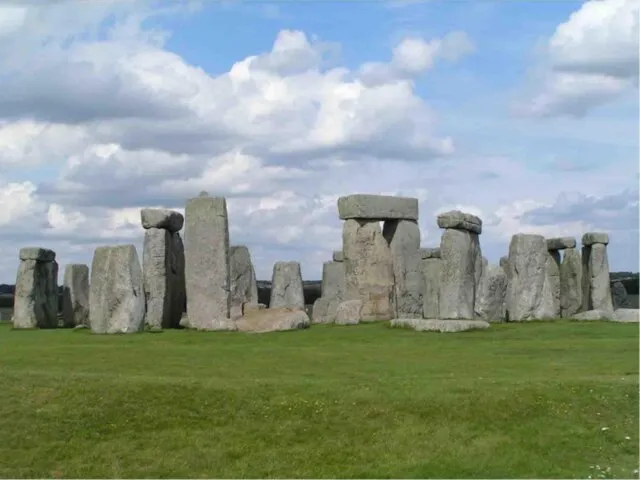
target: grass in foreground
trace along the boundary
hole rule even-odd
[[[315,326],[308,330],[260,335],[180,331],[124,336],[95,336],[84,330],[13,331],[6,325],[0,325],[0,477],[130,477],[181,478],[193,477],[382,478],[524,478],[637,477],[638,459],[638,325],[592,322],[557,322],[497,325],[488,330],[451,334],[423,333],[373,324],[351,327]]]

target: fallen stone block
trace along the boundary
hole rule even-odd
[[[554,238],[547,239],[547,246],[548,250],[561,250],[569,248],[576,248],[576,239],[572,237],[558,237]]]
[[[257,309],[248,311],[239,319],[236,322],[237,329],[242,332],[261,333],[291,330],[304,329],[310,327],[310,322],[306,313],[302,310],[284,307],[280,308]]]
[[[341,220],[354,219],[363,219],[380,221],[397,219],[412,220],[418,220],[418,200],[415,198],[362,194],[356,194],[340,197],[337,202],[339,215]]]
[[[413,318],[405,319],[395,319],[391,321],[391,327],[397,327],[410,328],[419,331],[434,331],[444,333],[454,333],[471,330],[480,329],[485,329],[491,327],[488,322],[481,320],[453,320],[431,319],[417,319]]]
[[[167,209],[159,209],[145,208],[141,210],[141,222],[144,229],[157,228],[167,230],[173,233],[178,232],[183,228],[184,222],[184,216],[179,212]]]
[[[624,308],[620,308],[614,311],[612,320],[616,322],[625,323],[638,323],[640,320],[640,309]]]
[[[456,210],[446,212],[442,213],[437,216],[437,223],[439,228],[465,230],[473,233],[480,234],[482,233],[482,222],[480,218],[476,216]]]
[[[600,320],[611,320],[614,318],[613,311],[606,311],[594,309],[578,313],[570,317],[575,320],[589,321]]]

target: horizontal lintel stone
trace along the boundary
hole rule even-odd
[[[337,202],[339,216],[341,220],[353,219],[378,220],[392,220],[401,219],[418,221],[418,200],[415,198],[364,194],[356,194],[340,197]]]
[[[448,228],[455,229],[466,230],[480,235],[482,231],[482,220],[478,217],[474,215],[462,212],[458,210],[453,210],[442,213],[437,216],[437,223],[439,228],[450,229]]]
[[[547,239],[547,248],[551,251],[556,250],[560,250],[570,248],[576,248],[576,239],[572,237],[559,237]]]
[[[34,260],[40,262],[54,262],[56,255],[54,251],[49,249],[36,247],[26,247],[19,250],[19,256],[20,260]]]
[[[590,246],[594,244],[602,244],[607,245],[609,242],[609,237],[607,233],[597,232],[592,232],[588,233],[585,233],[582,238],[582,246]]]

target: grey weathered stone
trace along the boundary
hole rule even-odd
[[[420,248],[420,254],[422,259],[437,258],[441,258],[441,251],[439,247],[437,248]]]
[[[478,298],[480,291],[482,279],[489,265],[487,258],[481,255],[481,250],[482,249],[478,248],[476,253],[475,260],[475,282],[474,309],[474,318],[477,316],[475,304],[478,302]]]
[[[594,310],[612,311],[613,307],[611,295],[610,282],[610,277],[607,252],[607,246],[603,243],[596,243],[582,247],[582,307],[583,311]]]
[[[560,292],[560,266],[561,258],[559,250],[548,250],[546,255],[545,268],[545,279],[543,287],[540,305],[536,313],[536,318],[543,319],[552,319],[561,317]]]
[[[597,232],[592,232],[588,233],[585,233],[582,238],[582,246],[590,246],[596,244],[600,244],[607,245],[609,242],[609,237],[607,233]]]
[[[258,292],[255,271],[249,251],[246,246],[231,246],[229,250],[230,272],[230,285],[231,309],[242,312],[245,304],[258,304]]]
[[[598,320],[611,320],[614,318],[614,314],[613,310],[609,311],[605,311],[597,309],[585,311],[572,315],[570,318],[577,320],[589,321]]]
[[[334,251],[332,255],[332,258],[334,262],[343,262],[344,260],[344,255],[342,251],[342,250],[338,251]]]
[[[360,323],[363,304],[362,300],[348,300],[346,301],[340,302],[336,310],[335,323],[339,325],[352,325]]]
[[[484,269],[476,298],[475,307],[476,317],[491,322],[503,322],[505,319],[505,304],[507,285],[507,277],[506,273],[502,267],[493,265],[487,265]]]
[[[543,236],[530,234],[517,234],[512,236],[509,248],[508,267],[508,282],[506,298],[506,305],[508,321],[523,321],[539,319],[539,312],[546,275],[547,245]]]
[[[269,308],[294,308],[304,310],[304,296],[302,276],[299,262],[275,262],[273,270],[270,301]]]
[[[55,252],[49,249],[36,247],[26,247],[19,250],[19,260],[32,260],[45,263],[52,262],[55,260],[56,256]]]
[[[561,316],[564,318],[570,318],[582,310],[582,262],[580,252],[575,248],[569,248],[564,251],[563,259],[560,268],[560,302]]]
[[[253,309],[247,310],[243,316],[236,321],[237,329],[242,332],[261,333],[280,331],[303,329],[309,327],[310,323],[308,316],[303,310],[293,308],[279,307],[280,308],[258,309]]]
[[[146,306],[146,325],[150,328],[160,329],[165,328],[177,328],[183,312],[185,293],[184,253],[181,239],[179,242],[179,233],[164,229],[156,228],[147,228],[145,232],[143,248],[143,265],[144,287]]]
[[[393,307],[394,317],[422,318],[423,304],[423,299],[425,288],[425,282],[421,264],[422,257],[420,249],[420,230],[416,221],[410,220],[389,220],[384,223],[383,235],[388,244],[391,253],[395,280],[392,309]]]
[[[343,250],[345,258],[346,286],[345,298],[349,300],[362,300],[361,322],[393,319],[392,301],[394,281],[393,263],[389,246],[382,233],[379,222],[371,220],[361,220],[349,219],[344,222],[343,229]]]
[[[640,320],[640,310],[636,309],[628,308],[621,308],[614,311],[612,320],[616,322],[627,323],[638,323]]]
[[[335,316],[338,304],[344,299],[345,291],[345,263],[332,261],[323,263],[323,269],[321,289],[321,297],[314,302],[312,313],[312,321],[315,323],[331,323],[335,320]]]
[[[456,210],[446,212],[442,213],[437,216],[437,223],[439,228],[465,230],[473,233],[480,234],[482,233],[482,222],[480,218],[476,216]]]
[[[611,291],[612,301],[614,309],[626,308],[630,308],[631,304],[626,290],[623,283],[619,281],[611,283]]]
[[[554,238],[547,239],[547,246],[548,250],[561,250],[569,248],[576,248],[576,239],[572,237],[558,237]]]
[[[235,330],[235,324],[230,317],[230,272],[229,249],[229,231],[226,201],[224,197],[199,196],[188,200],[185,210],[185,245],[187,309],[190,328],[202,330]]]
[[[441,251],[442,261],[439,294],[439,319],[473,319],[476,284],[476,267],[479,248],[479,242],[478,235],[466,230],[447,228],[443,234],[441,240]]]
[[[439,318],[439,298],[440,282],[442,266],[442,258],[426,258],[421,261],[423,273],[425,280],[425,290],[423,298],[423,317],[429,319],[435,319]]]
[[[145,316],[145,302],[143,273],[135,247],[131,245],[97,247],[95,251],[91,267],[90,293],[89,297],[90,303],[89,321],[92,332],[97,333],[131,333],[143,331]]]
[[[183,228],[184,222],[184,216],[179,212],[167,209],[159,209],[145,208],[141,210],[141,222],[144,229],[156,228],[168,230],[173,233],[178,232]]]
[[[57,285],[58,265],[55,261],[55,253],[47,249],[30,248],[20,250],[20,260],[16,281],[14,296],[13,327],[18,329],[39,328],[56,328],[58,323],[58,290]]]
[[[412,328],[417,331],[435,331],[443,333],[454,333],[477,329],[485,329],[490,327],[489,323],[483,320],[475,320],[427,319],[405,318],[391,320],[391,326],[396,327]]]
[[[333,323],[335,319],[337,308],[341,300],[336,297],[319,297],[313,302],[311,318],[312,322],[320,324],[325,323]]]
[[[63,283],[63,306],[62,310],[63,318],[63,325],[69,328],[81,325],[89,326],[89,269],[88,265],[80,264],[67,264],[65,268]]]
[[[352,195],[340,197],[337,202],[340,219],[345,220],[350,219],[373,220],[388,220],[395,219],[418,220],[418,200],[414,198],[364,194],[355,194]]]
[[[501,256],[499,260],[499,266],[506,270],[507,269],[508,261],[508,256]]]

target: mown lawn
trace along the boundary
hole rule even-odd
[[[178,331],[121,336],[95,336],[84,330],[14,331],[7,325],[0,326],[0,477],[142,478],[232,477],[343,478],[538,478],[637,477],[638,459],[638,325],[592,322],[537,323],[494,325],[490,330],[450,334],[424,333],[371,324],[352,327],[314,326],[310,330],[259,335]]]

